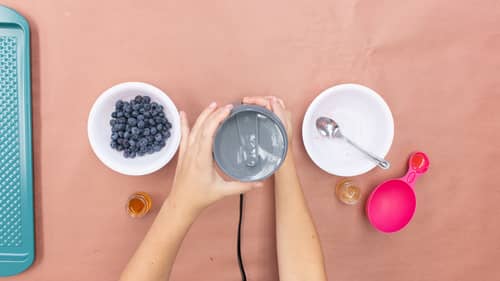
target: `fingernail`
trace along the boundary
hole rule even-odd
[[[233,105],[231,104],[229,104],[224,107],[227,109],[232,109],[233,107]]]
[[[214,101],[210,103],[209,106],[210,108],[214,108],[216,106],[216,102]]]

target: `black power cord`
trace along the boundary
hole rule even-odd
[[[242,281],[246,281],[247,280],[245,271],[242,259],[241,250],[241,233],[242,223],[243,213],[244,199],[244,195],[240,193],[239,217],[238,227],[237,236],[237,255],[239,267],[242,279]]]

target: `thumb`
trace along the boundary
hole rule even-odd
[[[225,182],[223,186],[222,187],[224,195],[234,195],[244,193],[250,190],[264,186],[262,182],[241,182],[233,181],[231,182]]]

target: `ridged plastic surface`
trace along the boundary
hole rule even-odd
[[[26,20],[11,9],[0,6],[0,276],[8,276],[22,272],[30,266],[34,258],[33,184],[32,175],[31,120],[30,83],[29,28]]]
[[[0,36],[0,66],[2,70],[0,74],[0,183],[0,247],[7,247],[20,246],[22,237],[21,236],[21,201],[20,182],[19,123],[18,100],[17,95],[18,91],[17,82],[17,42],[16,37],[8,36]]]

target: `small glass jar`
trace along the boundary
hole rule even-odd
[[[342,202],[349,205],[353,205],[359,202],[360,196],[361,198],[361,193],[360,188],[353,183],[351,179],[346,178],[341,180],[341,181],[337,183],[335,192],[338,199]]]
[[[149,194],[148,194],[144,192],[138,192],[133,194],[128,198],[128,199],[126,207],[126,210],[129,215],[130,216],[134,218],[138,218],[142,217],[147,214],[150,210],[152,205],[152,200]]]

